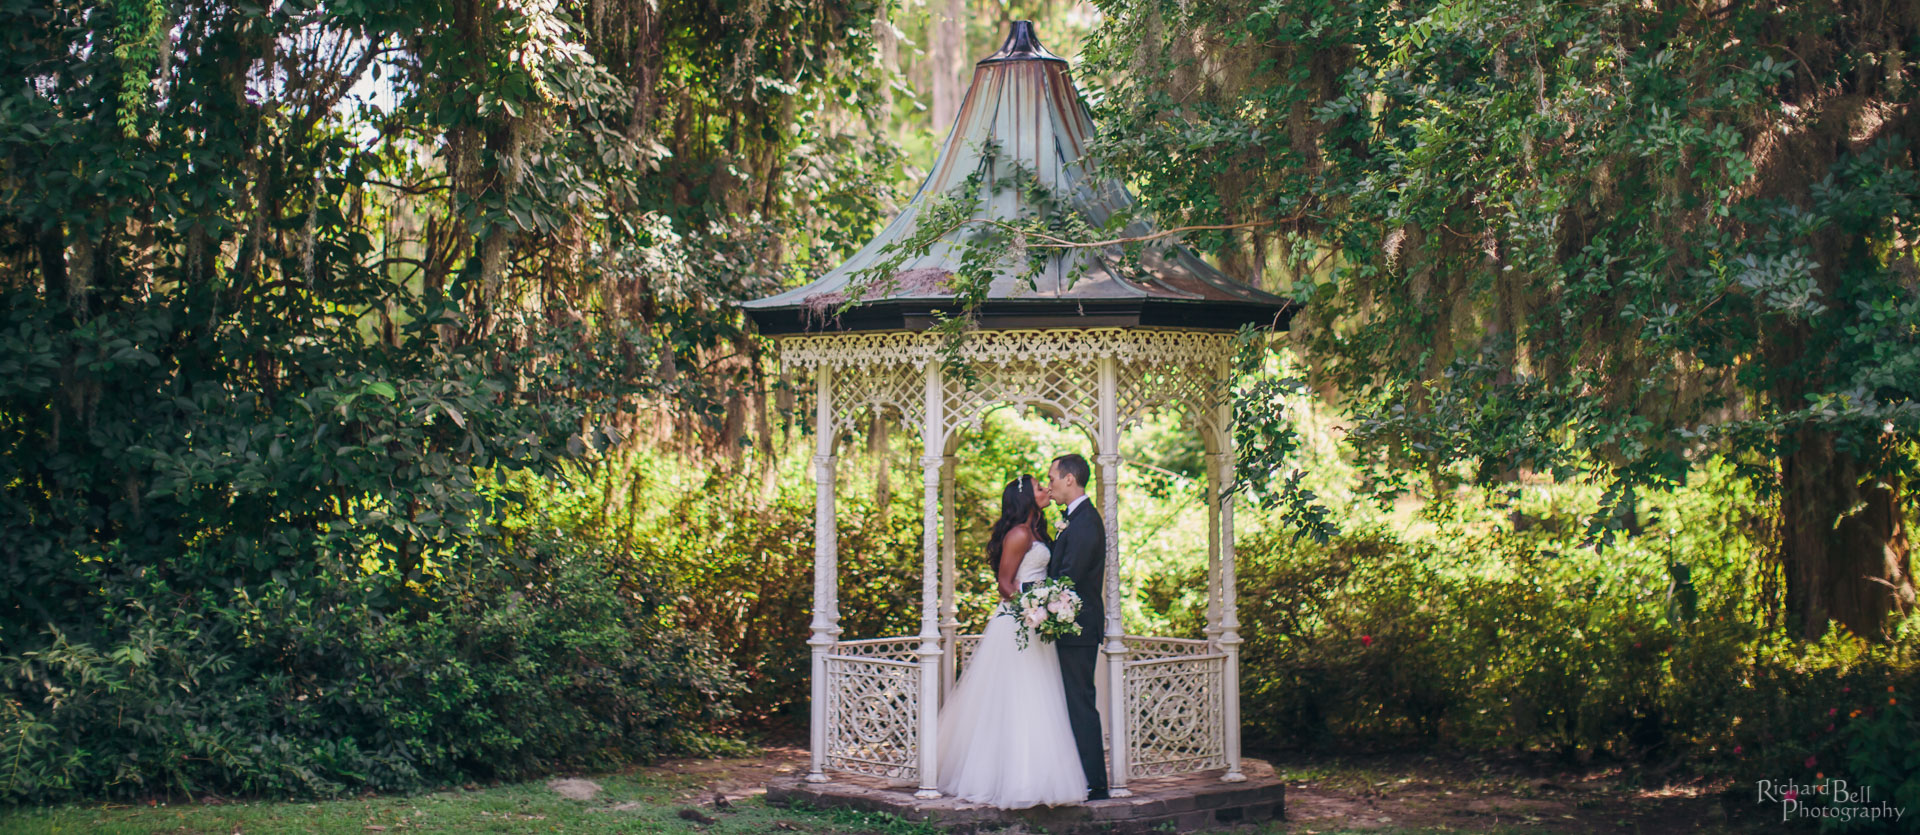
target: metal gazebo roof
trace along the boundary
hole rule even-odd
[[[886,247],[911,236],[929,199],[961,189],[969,174],[982,173],[982,204],[972,217],[1008,221],[1035,214],[1039,207],[1024,204],[1017,188],[994,186],[1017,165],[1028,169],[1052,192],[1097,226],[1134,201],[1118,181],[1091,179],[1080,162],[1095,125],[1067,72],[1067,62],[1039,45],[1029,21],[1015,21],[1003,47],[978,63],[955,122],[926,180],[901,212],[851,258],[807,285],[741,304],[763,334],[778,335],[817,330],[841,331],[924,330],[934,322],[936,311],[956,312],[952,294],[943,284],[960,264],[964,242],[980,225],[969,223],[947,233],[923,256],[904,260],[888,293],[869,287],[861,302],[836,318],[831,313],[849,296],[856,273],[888,258]],[[1164,241],[1146,247],[1137,270],[1124,265],[1121,247],[1070,249],[1052,257],[1030,286],[1021,265],[997,274],[977,315],[980,327],[1164,327],[1231,330],[1248,323],[1285,330],[1298,305],[1228,277],[1182,246]],[[1137,237],[1155,233],[1151,221],[1135,218],[1121,237]],[[989,143],[998,147],[998,156],[982,156]]]

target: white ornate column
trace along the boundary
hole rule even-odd
[[[943,529],[941,544],[941,580],[940,623],[941,645],[945,653],[941,659],[941,705],[954,683],[957,663],[956,639],[958,627],[957,604],[956,520],[954,510],[955,468],[957,458],[951,454],[942,457],[940,476],[940,489]]]
[[[1127,656],[1120,605],[1118,482],[1119,470],[1118,359],[1109,354],[1098,358],[1098,467],[1103,520],[1107,531],[1103,596],[1105,601],[1105,651],[1107,663],[1110,726],[1109,776],[1110,796],[1127,797],[1132,795],[1126,787],[1129,777],[1129,739],[1125,677]]]
[[[1241,769],[1240,691],[1238,661],[1238,647],[1242,642],[1238,634],[1233,516],[1233,497],[1229,494],[1220,501],[1220,547],[1219,568],[1221,597],[1219,634],[1216,642],[1225,656],[1224,693],[1225,755],[1228,769],[1221,779],[1226,782],[1239,782],[1247,780]],[[1223,354],[1218,361],[1220,402],[1217,406],[1215,423],[1220,437],[1221,452],[1216,470],[1221,484],[1229,486],[1234,483],[1237,460],[1233,434],[1232,361],[1231,355]]]
[[[1208,509],[1208,575],[1205,637],[1208,643],[1208,652],[1220,652],[1222,604],[1221,565],[1222,543],[1225,538],[1221,529],[1221,496],[1231,475],[1226,455],[1217,451],[1218,445],[1213,438],[1209,438],[1205,472]]]
[[[917,741],[919,757],[919,789],[914,796],[925,799],[939,798],[937,766],[939,741],[937,735],[943,652],[940,642],[937,563],[940,557],[941,522],[942,512],[940,491],[944,432],[944,390],[941,365],[936,358],[927,358],[924,367],[923,453],[921,460],[923,472],[923,585],[919,659],[921,685]]]
[[[832,414],[832,370],[823,362],[816,369],[816,455],[813,459],[816,493],[813,617],[810,625],[811,673],[810,713],[810,766],[806,779],[810,782],[825,782],[829,779],[824,772],[827,744],[827,724],[828,682],[826,657],[834,647],[839,633],[837,608],[834,604],[836,577],[837,530],[835,522],[835,481],[834,430]]]

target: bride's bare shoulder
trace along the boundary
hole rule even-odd
[[[1032,532],[1023,526],[1016,526],[1007,532],[1002,542],[1002,553],[1015,555],[1024,554],[1030,547],[1034,539]]]

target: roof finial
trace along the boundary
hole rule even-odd
[[[1002,61],[1025,60],[1048,60],[1066,63],[1064,59],[1052,53],[1039,43],[1031,21],[1027,20],[1017,20],[1012,22],[1008,37],[999,50],[977,63],[982,64]]]

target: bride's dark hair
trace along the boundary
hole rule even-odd
[[[1007,533],[1019,525],[1026,525],[1038,541],[1050,543],[1051,539],[1044,515],[1039,512],[1035,491],[1036,485],[1031,475],[1021,474],[1014,479],[1003,489],[1001,514],[993,524],[985,551],[988,562],[995,574],[999,572],[1002,546]]]

